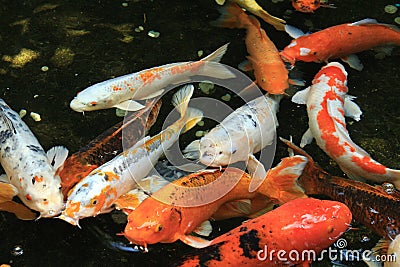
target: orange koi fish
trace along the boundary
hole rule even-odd
[[[393,45],[400,46],[400,30],[393,25],[381,24],[373,19],[365,19],[357,22],[338,25],[307,35],[292,31],[287,26],[287,31],[292,37],[296,38],[280,52],[281,57],[286,61],[294,65],[296,61],[313,62],[326,62],[331,59],[335,59],[340,58],[345,61],[349,61],[350,66],[359,70],[362,70],[362,65],[349,55],[371,49],[378,46]]]
[[[230,4],[221,9],[222,16],[217,21],[213,22],[214,25],[219,27],[236,28],[242,28],[246,29],[246,37],[245,41],[247,50],[250,56],[247,57],[254,71],[255,81],[262,89],[272,94],[283,94],[285,90],[289,87],[288,80],[288,71],[286,68],[284,63],[279,55],[279,52],[272,41],[268,37],[265,32],[261,27],[259,22],[255,17],[247,15],[240,7],[235,4]]]
[[[289,266],[309,263],[313,260],[312,255],[309,259],[300,255],[311,255],[304,252],[312,250],[316,255],[334,243],[348,228],[351,222],[352,215],[347,206],[339,202],[327,200],[320,200],[312,198],[299,198],[286,203],[272,211],[254,219],[246,221],[236,228],[212,240],[209,247],[194,251],[191,255],[188,255],[171,265],[184,267],[195,266],[254,266]]]
[[[352,141],[346,128],[345,116],[353,117],[355,120],[359,120],[362,112],[356,104],[351,101],[354,97],[348,96],[347,77],[347,73],[342,64],[335,62],[331,62],[322,68],[315,76],[310,87],[298,92],[293,96],[292,101],[298,104],[306,104],[309,121],[309,128],[303,136],[300,147],[310,144],[314,137],[320,148],[334,160],[338,163],[339,167],[351,178],[356,179],[367,179],[381,183],[386,182],[393,183],[399,191],[400,189],[400,170],[391,169],[377,162],[364,150]]]
[[[326,3],[325,1],[321,0],[292,0],[292,5],[297,11],[305,13],[312,13],[316,10],[321,7],[326,7],[335,8],[334,6]]]
[[[284,31],[284,25],[287,23],[282,19],[278,18],[271,15],[260,6],[259,6],[255,0],[232,0],[234,1],[231,1],[236,3],[246,10],[255,15],[263,19],[263,20],[277,29],[277,30]],[[225,3],[225,0],[216,0],[217,4],[222,5]]]
[[[197,228],[214,214],[225,203],[237,200],[255,198],[261,194],[267,197],[273,202],[281,204],[300,197],[306,197],[301,188],[297,186],[297,179],[307,162],[302,155],[283,159],[279,165],[267,172],[263,171],[265,180],[256,191],[249,192],[249,187],[252,179],[250,175],[239,169],[232,168],[208,170],[183,177],[163,187],[145,200],[134,210],[128,215],[128,222],[123,234],[130,242],[147,248],[147,244],[164,243],[170,243],[180,240],[193,247],[203,247],[209,245],[210,241],[190,235]],[[256,169],[249,163],[248,168]]]
[[[110,160],[116,155],[122,152],[122,130],[125,129],[125,140],[130,142],[130,144],[126,144],[128,148],[133,145],[142,137],[143,137],[150,128],[155,122],[161,106],[161,99],[157,103],[153,100],[147,102],[145,108],[133,114],[127,119],[113,126],[97,137],[88,144],[72,155],[65,161],[62,169],[57,172],[61,180],[62,191],[65,198],[72,187],[91,172],[93,170]]]

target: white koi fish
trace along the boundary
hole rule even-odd
[[[146,137],[130,148],[111,160],[94,170],[86,177],[79,182],[69,193],[65,209],[59,217],[60,218],[74,225],[78,225],[79,219],[96,215],[110,211],[113,204],[120,196],[135,188],[137,182],[146,177],[164,151],[174,144],[178,140],[180,133],[188,130],[195,126],[197,122],[201,120],[202,116],[202,111],[187,107],[194,89],[193,85],[188,85],[178,91],[173,97],[172,102],[181,115],[181,118],[154,137]]]
[[[15,186],[18,191],[18,196],[25,205],[34,210],[40,212],[40,217],[52,217],[59,214],[64,207],[63,196],[61,190],[61,183],[60,178],[55,176],[55,172],[64,162],[68,154],[68,149],[58,146],[52,148],[46,153],[43,149],[34,135],[16,112],[11,109],[1,98],[0,100],[0,162],[6,173],[5,181]]]
[[[309,120],[309,128],[303,136],[300,147],[303,147],[311,142],[314,137],[319,147],[333,159],[337,162],[339,166],[350,178],[357,179],[362,178],[378,182],[389,182],[394,184],[396,188],[400,190],[400,171],[388,168],[372,159],[368,153],[352,141],[346,128],[345,116],[351,117],[358,121],[362,113],[360,109],[352,100],[354,97],[347,95],[348,90],[347,83],[347,73],[342,65],[336,62],[332,62],[323,67],[316,75],[313,80],[311,86],[297,93],[293,96],[292,101],[299,104],[306,104]]]
[[[218,167],[241,161],[247,161],[250,155],[258,152],[265,147],[273,142],[278,124],[276,116],[282,95],[266,95],[257,98],[247,103],[230,114],[218,125],[199,140],[194,141],[186,147],[184,151],[186,158],[197,159],[202,163],[208,166]]]
[[[133,100],[140,100],[152,98],[161,95],[165,87],[171,84],[187,81],[189,76],[197,75],[201,75],[223,79],[227,79],[236,77],[223,64],[211,64],[220,61],[227,49],[228,43],[208,56],[198,61],[192,62],[188,62],[174,63],[143,70],[139,72],[118,77],[95,84],[78,93],[76,97],[71,101],[70,105],[71,109],[80,112],[104,109],[115,107],[124,110],[135,111],[143,108],[145,106]]]

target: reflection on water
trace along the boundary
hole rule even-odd
[[[200,50],[206,55],[227,42],[231,42],[228,51],[222,62],[235,67],[246,57],[243,31],[214,28],[207,23],[219,16],[215,1],[146,1],[142,0],[120,1],[111,0],[85,1],[3,1],[0,6],[0,41],[1,45],[0,76],[0,96],[16,111],[23,109],[40,114],[42,121],[36,122],[28,115],[24,119],[46,149],[56,145],[65,145],[72,152],[120,120],[112,109],[80,114],[70,110],[69,103],[76,93],[93,84],[113,77],[168,63],[199,59]],[[82,220],[82,230],[58,220],[20,221],[10,214],[0,213],[0,263],[9,263],[13,266],[54,266],[63,261],[76,266],[160,266],[166,261],[191,249],[180,243],[169,245],[153,245],[147,254],[119,252],[107,248],[89,228],[94,225],[109,237],[122,231],[124,224],[115,222],[109,214]],[[358,54],[365,67],[361,72],[349,69],[349,90],[365,113],[360,121],[348,126],[352,138],[377,160],[393,168],[400,168],[399,140],[400,132],[400,109],[396,102],[400,78],[399,65],[400,49],[396,48],[391,56],[376,60],[376,52],[369,51]],[[259,0],[260,4],[273,14],[286,19],[289,23],[306,31],[313,31],[344,22],[351,22],[369,17],[385,23],[391,23],[400,13],[390,14],[384,13],[384,5],[394,4],[390,1],[331,1],[337,9],[321,8],[311,15],[293,12],[289,0],[274,4],[270,1]],[[287,138],[291,135],[297,143],[306,129],[307,120],[305,108],[293,104],[285,98],[280,106],[278,135]],[[349,232],[347,239],[356,248],[370,248],[378,239],[364,230]],[[335,174],[341,174],[337,166],[313,143],[306,149],[324,168]],[[290,39],[285,33],[277,32],[270,26],[261,24],[280,50],[289,43]],[[312,63],[299,63],[296,69],[309,84],[320,65]],[[206,130],[213,125],[207,123],[184,135],[186,144],[195,138],[195,131]],[[238,219],[230,222],[216,223],[216,229],[223,231],[238,224]],[[286,148],[278,143],[276,161],[286,155]],[[218,99],[227,94],[225,90],[219,88],[212,94]],[[241,104],[233,98],[230,103],[235,108]],[[156,133],[160,126],[156,125],[152,131]],[[366,242],[364,236],[372,237]],[[202,95],[201,90],[197,90],[197,95]]]

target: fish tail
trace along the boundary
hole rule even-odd
[[[271,15],[266,11],[262,9],[261,9],[257,11],[256,15],[263,19],[266,22],[271,25],[277,30],[281,31],[285,31],[285,27],[286,21],[277,17]]]
[[[195,126],[202,118],[203,114],[200,110],[193,108],[189,108],[188,105],[194,89],[193,85],[190,84],[185,86],[181,89],[173,96],[172,101],[173,104],[180,114],[181,116],[180,123],[183,119],[184,122],[183,133],[189,130]]]
[[[267,174],[267,178],[257,191],[262,194],[266,195],[270,198],[275,200],[279,203],[285,203],[291,200],[298,198],[307,197],[303,190],[300,186],[297,181],[298,178],[302,173],[308,161],[306,157],[299,155],[283,158],[279,164],[275,167],[269,170]]]
[[[210,22],[211,25],[216,27],[231,28],[231,29],[236,28],[247,28],[250,23],[250,22],[247,15],[238,5],[234,4],[227,4],[227,5],[218,9],[221,14],[221,15],[217,20]]]

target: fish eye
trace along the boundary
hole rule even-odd
[[[160,224],[158,224],[155,229],[155,232],[158,232],[162,230],[162,225]]]
[[[91,205],[96,205],[98,203],[97,200],[98,199],[92,199],[91,201]]]
[[[314,5],[318,5],[320,1],[319,0],[315,0],[313,3]]]

